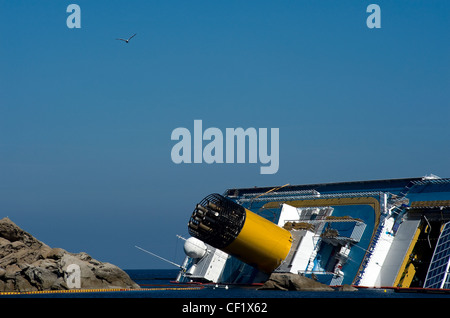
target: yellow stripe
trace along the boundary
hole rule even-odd
[[[398,272],[397,276],[393,285],[394,287],[409,287],[411,281],[407,281],[403,282],[403,278],[407,275],[409,270],[412,270],[409,268],[407,268],[407,266],[410,261],[410,256],[417,242],[419,236],[421,232],[420,228],[421,227],[417,228],[413,238],[406,253],[401,266]],[[399,284],[402,284],[402,286],[399,286]],[[405,284],[404,286],[403,284],[404,282]],[[411,279],[412,281],[412,276]]]
[[[82,289],[60,290],[36,291],[14,292],[0,292],[0,295],[21,295],[42,294],[49,294],[72,293],[83,293],[102,292],[106,292],[129,291],[151,291],[174,290],[199,290],[204,287],[195,287],[177,288],[168,287],[166,288],[153,288],[131,289],[123,289],[119,288],[115,289]]]

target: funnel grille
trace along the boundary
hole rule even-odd
[[[195,237],[219,249],[223,248],[230,244],[239,234],[245,222],[246,213],[244,208],[238,204],[218,194],[210,194],[197,204],[192,214],[188,224],[188,230],[191,236]]]

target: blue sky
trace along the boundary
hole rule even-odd
[[[187,222],[195,204],[211,192],[223,192],[226,188],[410,177],[432,173],[450,178],[450,134],[448,129],[450,86],[449,1],[330,1],[112,1],[0,0],[0,217],[8,216],[21,227],[49,245],[75,252],[85,251],[100,260],[113,263],[123,268],[164,268],[170,266],[134,248],[139,245],[164,257],[182,262],[181,243],[175,234],[187,235]],[[280,167],[276,175],[259,174],[260,164],[174,164],[171,159],[171,132],[179,126],[193,130],[194,119],[202,119],[204,127],[233,128],[237,127],[280,128]],[[372,2],[381,7],[381,29],[368,29],[366,8]],[[81,29],[68,29],[66,8],[73,2],[81,7]],[[128,45],[114,39],[138,33]]]

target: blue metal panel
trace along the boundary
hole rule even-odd
[[[427,274],[424,285],[424,288],[447,288],[448,282],[450,279],[450,275],[448,275],[449,267],[450,263],[450,222],[445,224],[443,229],[439,237]]]

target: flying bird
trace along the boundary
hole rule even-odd
[[[120,40],[125,42],[128,43],[136,34],[137,33],[134,34],[127,39],[118,38],[115,40]]]

